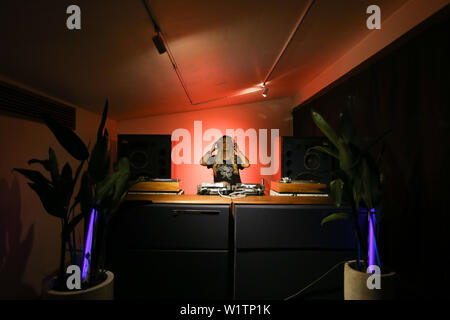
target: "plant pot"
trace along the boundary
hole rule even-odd
[[[45,291],[43,293],[43,299],[46,300],[113,300],[114,296],[114,274],[109,271],[105,271],[106,279],[102,282],[97,285],[92,287],[85,290],[61,291],[53,290],[53,285],[56,278],[55,276],[49,281]]]
[[[394,272],[385,273],[380,275],[380,279],[381,289],[369,289],[367,285],[367,280],[372,274],[359,271],[352,267],[357,262],[353,260],[345,263],[344,272],[344,300],[387,300],[395,298],[395,285],[396,273]]]

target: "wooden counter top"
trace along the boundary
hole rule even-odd
[[[307,205],[311,204],[324,205],[331,205],[334,203],[330,197],[314,197],[308,196],[304,197],[298,196],[248,196],[246,197],[233,199],[233,204],[274,204],[274,205],[278,204],[282,205],[287,204],[303,204]]]
[[[332,205],[333,201],[328,197],[316,197],[284,196],[250,196],[230,199],[219,196],[205,195],[143,195],[131,194],[126,197],[126,200],[133,201],[151,201],[154,203],[170,203],[193,204],[269,204],[303,204]]]
[[[219,196],[207,195],[146,195],[130,194],[124,199],[131,201],[151,201],[154,203],[171,203],[194,204],[231,204],[231,199],[224,198]]]

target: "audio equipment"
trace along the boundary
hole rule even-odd
[[[197,186],[197,194],[202,195],[217,195],[221,194],[223,195],[227,195],[232,192],[231,191],[231,187],[229,184],[223,183],[203,183]]]
[[[320,183],[312,183],[308,181],[294,181],[287,183],[280,182],[276,181],[271,181],[271,190],[280,193],[317,193],[315,194],[323,193],[327,193],[322,190],[328,187],[324,184]]]
[[[322,152],[314,150],[307,152],[308,149],[314,146],[330,146],[330,141],[326,138],[316,137],[312,138],[282,137],[281,142],[282,153],[281,168],[282,177],[288,177],[293,180],[305,180],[317,183],[329,184],[332,179],[332,172],[336,166],[336,162],[334,158]]]
[[[144,176],[150,179],[153,178],[171,178],[171,135],[118,135],[118,158],[124,157],[128,157],[130,162],[131,179],[135,179]]]
[[[235,185],[234,190],[236,192],[242,193],[246,195],[264,195],[264,191],[265,189],[264,185],[256,184],[245,184],[239,183]]]
[[[178,179],[149,179],[145,177],[141,177],[134,185],[129,188],[129,193],[138,194],[180,194],[181,189],[180,188],[180,184]]]
[[[197,194],[202,195],[260,195],[264,195],[264,185],[256,184],[246,184],[238,183],[235,185],[230,185],[226,183],[203,183],[197,186]]]

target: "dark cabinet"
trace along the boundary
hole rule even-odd
[[[339,262],[352,259],[355,255],[355,234],[352,222],[345,220],[338,221],[320,226],[321,220],[330,213],[344,210],[328,206],[310,205],[235,205],[235,299],[284,299],[305,287]],[[343,279],[342,268],[331,273],[309,290],[302,297],[306,299],[341,299]]]
[[[355,240],[352,223],[348,221],[344,220],[335,221],[321,226],[321,220],[332,212],[342,212],[346,209],[337,209],[331,206],[305,205],[235,205],[236,248],[241,249],[268,249],[275,248],[279,249],[292,248],[337,249],[351,249],[355,247]]]
[[[116,218],[116,224],[119,228],[123,244],[128,248],[137,249],[229,249],[229,226],[230,214],[228,205],[208,205],[166,204],[151,204],[149,205],[137,206],[129,208],[120,213]]]
[[[124,298],[129,299],[142,298],[171,300],[176,299],[230,299],[232,295],[232,258],[230,254],[230,239],[229,235],[230,209],[228,205],[149,204],[129,207],[119,212],[114,219],[109,245],[110,267],[115,275],[115,296],[119,299]]]
[[[123,253],[121,263],[116,264],[115,275],[115,290],[116,298],[137,299],[172,300],[176,299],[185,300],[202,300],[231,299],[230,279],[231,275],[229,254],[227,250],[217,251],[191,250],[128,250]]]
[[[302,249],[288,250],[257,250],[237,251],[236,256],[235,289],[235,300],[282,300],[294,294],[328,271],[332,267],[341,261],[345,261],[354,258],[354,253],[349,251],[319,250]],[[300,299],[313,299],[326,300],[343,299],[343,269],[339,268],[328,275],[301,295]]]
[[[229,204],[145,204],[139,203],[122,208],[114,218],[108,244],[108,267],[115,273],[115,295],[117,299],[196,300],[234,299],[242,300],[283,299],[293,294],[319,277],[336,264],[355,257],[355,237],[352,221],[337,221],[321,226],[320,221],[330,213],[345,210],[323,205],[234,204],[234,219]],[[342,268],[329,274],[302,297],[306,299],[342,299]]]

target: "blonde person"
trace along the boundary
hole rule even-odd
[[[201,160],[201,165],[205,166],[213,169],[214,177],[214,182],[220,183],[221,182],[226,183],[230,185],[234,185],[241,182],[239,171],[241,169],[248,168],[250,165],[248,159],[240,150],[238,146],[230,136],[223,136],[213,144],[212,149],[204,154]]]

